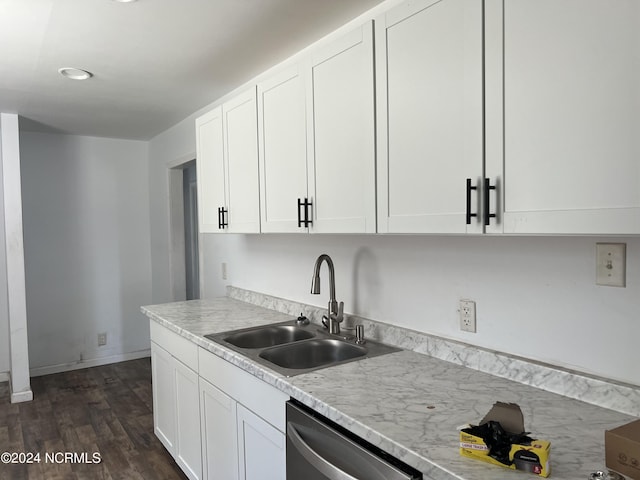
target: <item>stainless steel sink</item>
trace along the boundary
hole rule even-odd
[[[301,327],[293,325],[270,325],[259,328],[255,328],[245,331],[238,332],[224,337],[224,341],[241,348],[253,349],[256,348],[262,348],[313,338],[314,333]]]
[[[298,325],[295,320],[276,324],[264,325],[214,334],[205,335],[205,337],[232,350],[242,354],[254,361],[287,376],[292,376],[344,363],[394,352],[400,349],[369,340],[364,345],[356,345],[352,337],[331,335],[320,326],[312,324]]]
[[[320,339],[316,338],[311,340],[266,349],[259,354],[260,357],[281,367],[292,369],[307,369],[366,356],[368,351],[366,347],[331,338],[324,338]]]

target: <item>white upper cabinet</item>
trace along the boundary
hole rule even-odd
[[[310,231],[320,233],[372,233],[376,231],[375,162],[375,126],[373,52],[373,31],[372,22],[368,22],[312,54],[310,74],[308,78],[307,111],[310,115],[308,137],[312,146],[309,158],[308,178],[309,192],[313,213]]]
[[[640,229],[640,3],[636,1],[576,0],[511,0],[507,2],[487,0],[487,174],[504,183],[503,204],[503,228],[505,233],[582,234],[639,234]]]
[[[258,85],[259,150],[260,164],[260,194],[261,226],[262,232],[306,232],[308,229],[302,225],[303,208],[298,206],[298,199],[303,203],[307,196],[307,141],[305,84],[301,67],[295,66],[279,73]]]
[[[375,189],[375,127],[373,53],[373,24],[369,22],[314,52],[303,62],[279,73],[258,85],[258,97],[260,145],[261,221],[263,232],[357,233],[376,232]]]
[[[226,208],[225,177],[222,116],[222,108],[218,107],[196,120],[196,141],[197,155],[196,159],[198,199],[199,231],[203,233],[212,233],[222,231],[222,208]]]
[[[222,105],[223,118],[224,148],[226,170],[227,200],[228,210],[226,220],[228,231],[234,233],[260,233],[260,225],[258,159],[258,139],[256,89],[252,87]]]
[[[481,0],[421,0],[405,3],[376,18],[376,80],[378,117],[378,231],[392,233],[482,233],[484,221],[480,211],[480,199],[483,186],[483,7]]]
[[[640,234],[640,25],[640,2],[625,0],[409,0],[384,12],[373,21],[345,33],[337,33],[256,86],[232,99],[197,121],[200,231],[255,232],[497,234]]]
[[[260,232],[259,189],[258,172],[258,140],[256,98],[256,88],[251,88],[196,120],[197,168],[200,232],[205,233],[256,233]]]

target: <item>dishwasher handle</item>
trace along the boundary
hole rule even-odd
[[[357,478],[345,472],[327,460],[310,447],[302,438],[291,422],[287,422],[287,435],[293,445],[296,449],[309,463],[330,480],[358,480]]]

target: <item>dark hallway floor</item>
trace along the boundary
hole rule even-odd
[[[57,480],[94,479],[131,480],[139,479],[158,480],[169,480],[186,478],[153,433],[151,373],[150,358],[144,358],[115,364],[32,378],[31,382],[34,398],[32,402],[10,404],[8,383],[0,383],[0,452],[14,452],[18,454],[40,454],[39,463],[25,464],[7,464],[0,461],[0,480]],[[90,463],[97,459],[100,463]]]

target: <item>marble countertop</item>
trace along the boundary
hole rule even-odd
[[[496,401],[514,402],[520,405],[524,415],[526,429],[533,436],[551,441],[551,478],[567,480],[585,480],[592,471],[604,469],[604,431],[636,419],[635,417],[583,402],[408,350],[358,361],[288,378],[255,363],[243,356],[205,338],[207,334],[289,320],[294,316],[229,298],[197,300],[142,307],[142,311],[153,320],[245,370],[319,412],[358,435],[423,472],[426,479],[510,480],[536,476],[464,458],[459,455],[458,426],[470,423],[477,423]]]

